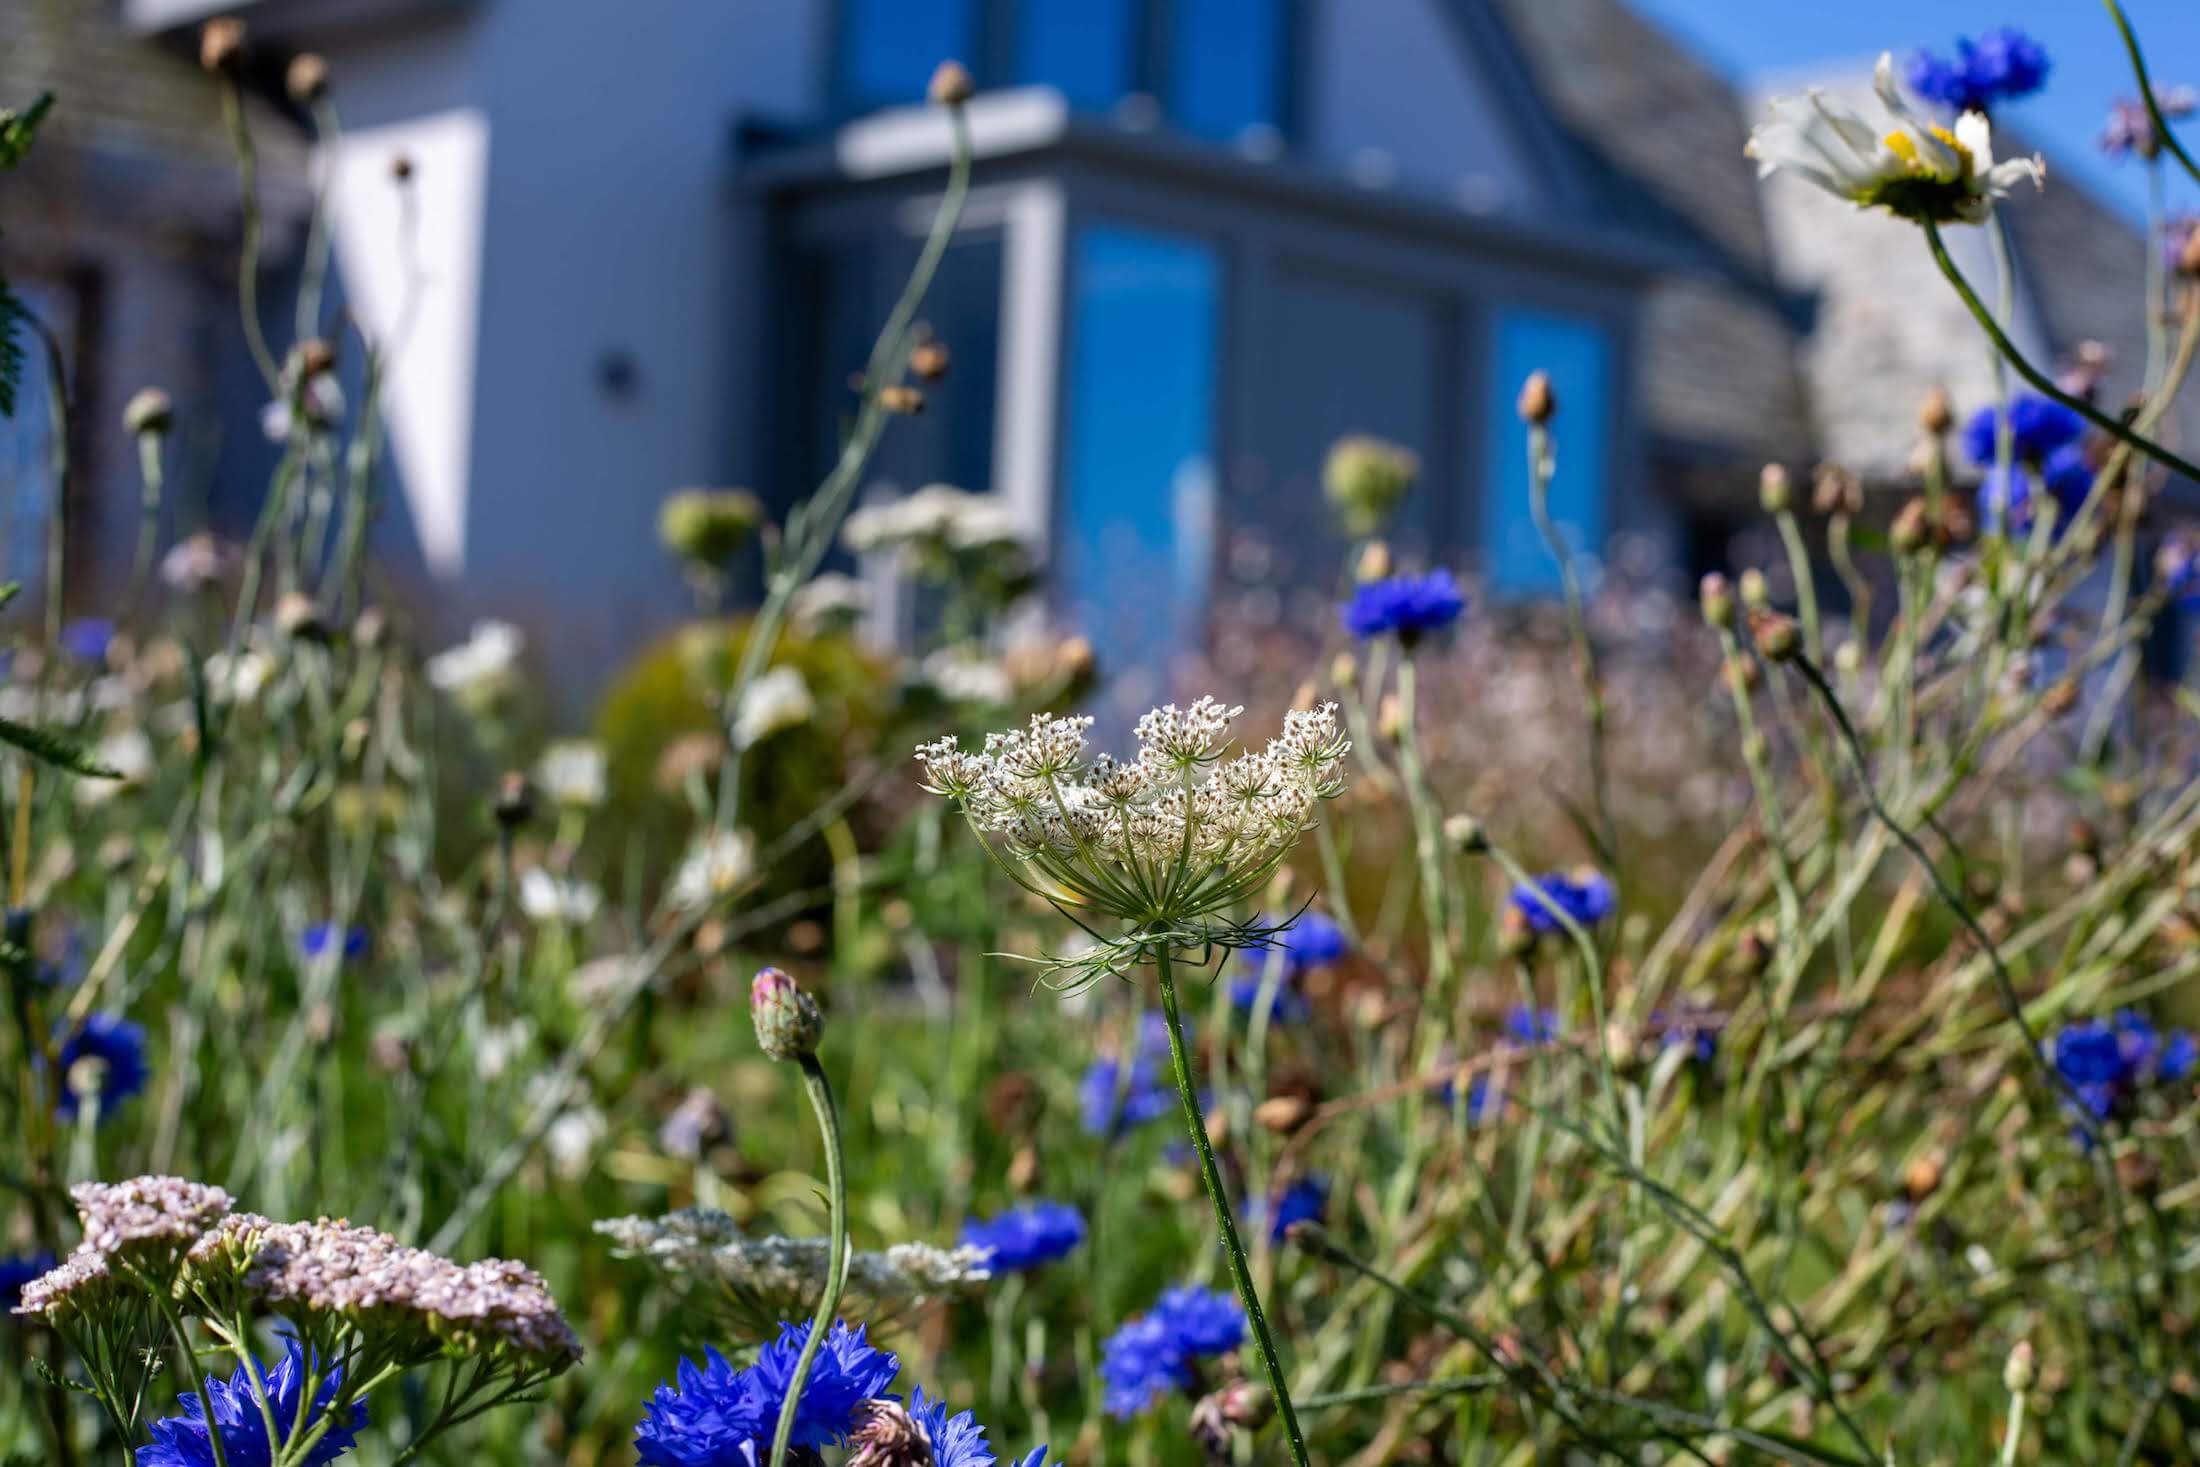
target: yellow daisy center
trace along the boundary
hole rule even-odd
[[[1939,170],[1929,166],[1921,155],[1918,136],[1905,129],[1896,129],[1887,133],[1882,140],[1885,146],[1899,158],[1913,174],[1938,174]],[[1969,149],[1948,129],[1934,125],[1930,130],[1933,136],[1955,154],[1958,164],[1956,172],[1959,177],[1970,172],[1972,161]]]

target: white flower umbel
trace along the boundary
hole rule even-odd
[[[1216,919],[1257,895],[1312,823],[1317,803],[1339,792],[1347,743],[1339,731],[1334,704],[1288,714],[1283,732],[1259,752],[1228,756],[1230,723],[1242,710],[1204,697],[1185,709],[1170,705],[1145,715],[1137,724],[1138,755],[1129,761],[1086,754],[1087,718],[1036,714],[1026,729],[988,735],[983,753],[968,753],[949,737],[918,749],[927,789],[953,800],[1019,883],[1075,915],[1118,918],[1132,931],[1102,959],[1107,965],[1156,947],[1261,945],[1266,936]],[[1092,971],[1089,956],[1072,965]]]
[[[594,742],[583,740],[562,740],[548,745],[538,762],[536,777],[538,787],[556,805],[571,808],[592,808],[603,804],[607,788],[607,760],[603,748]]]
[[[1891,55],[1881,54],[1874,73],[1874,91],[1888,116],[1876,123],[1813,88],[1801,98],[1775,98],[1770,105],[1775,119],[1754,129],[1745,152],[1758,162],[1760,177],[1788,171],[1861,208],[1880,208],[1913,221],[1979,223],[2021,181],[2041,185],[2046,170],[2040,157],[1994,162],[1989,121],[1983,113],[1965,112],[1950,131],[1912,112],[1895,82]]]
[[[734,745],[745,750],[777,733],[809,722],[815,715],[816,705],[809,688],[798,668],[784,666],[771,669],[756,678],[740,693],[731,730]]]
[[[512,624],[496,620],[485,620],[475,623],[467,640],[430,658],[425,666],[426,676],[437,689],[463,700],[488,696],[500,690],[513,678],[524,644],[523,634]]]
[[[756,875],[756,851],[754,838],[747,830],[713,831],[695,842],[674,875],[671,891],[672,901],[681,908],[697,909],[709,906],[743,888]]]
[[[573,926],[583,926],[593,920],[601,908],[602,892],[594,884],[575,878],[558,876],[539,866],[531,866],[519,874],[517,890],[519,907],[529,917],[538,921],[554,921]]]

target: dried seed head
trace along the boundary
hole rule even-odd
[[[1863,488],[1861,479],[1839,464],[1829,462],[1820,465],[1816,471],[1813,484],[1813,509],[1820,514],[1852,516],[1861,513],[1863,506]]]
[[[930,101],[936,105],[951,107],[960,107],[974,96],[976,89],[974,79],[966,67],[953,59],[941,63],[930,80],[927,94]]]
[[[1554,418],[1558,407],[1556,396],[1547,372],[1539,369],[1530,373],[1520,391],[1517,401],[1517,411],[1523,421],[1534,426],[1545,426]]]
[[[791,976],[773,966],[759,970],[752,983],[751,1014],[759,1046],[768,1057],[782,1062],[814,1057],[822,1032],[823,1014],[817,1003]]]
[[[326,96],[329,80],[329,66],[325,58],[314,52],[301,52],[290,61],[285,73],[285,90],[292,101],[302,106],[308,106]]]
[[[208,21],[202,29],[200,39],[200,63],[207,72],[220,73],[230,71],[240,58],[245,38],[245,27],[241,20],[225,17]]]
[[[124,410],[123,422],[127,431],[137,436],[163,435],[171,430],[174,415],[173,402],[165,391],[157,387],[148,387],[140,390],[131,397]]]
[[[1786,467],[1778,463],[1768,463],[1760,470],[1760,505],[1767,514],[1781,514],[1792,506],[1792,483]]]

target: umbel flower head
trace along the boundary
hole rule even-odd
[[[1288,713],[1283,731],[1260,752],[1227,757],[1229,725],[1242,710],[1206,696],[1182,710],[1173,704],[1150,712],[1137,723],[1138,754],[1132,760],[1088,756],[1085,737],[1091,718],[1037,714],[1025,729],[989,735],[982,754],[971,754],[949,737],[918,749],[927,789],[953,800],[1019,883],[1061,908],[1133,923],[1131,956],[1152,944],[1251,946],[1267,936],[1210,920],[1259,892],[1311,824],[1317,803],[1339,792],[1347,742],[1339,733],[1335,705]]]
[[[1875,71],[1874,90],[1888,117],[1877,124],[1815,89],[1800,98],[1775,98],[1771,104],[1775,120],[1754,129],[1745,152],[1759,164],[1760,177],[1786,170],[1861,208],[1880,208],[1918,223],[1983,222],[1995,201],[2023,181],[2041,184],[2045,165],[2039,158],[1993,161],[1990,126],[1984,112],[1964,111],[1950,131],[1913,113],[1895,83],[1891,55],[1881,55]]]
[[[137,1454],[138,1467],[217,1467],[212,1437],[218,1433],[225,1467],[271,1467],[275,1445],[287,1445],[300,1430],[326,1417],[341,1390],[345,1373],[341,1365],[323,1371],[309,1411],[300,1417],[308,1364],[305,1347],[293,1337],[282,1360],[274,1366],[240,1367],[231,1379],[209,1378],[204,1389],[212,1409],[195,1392],[181,1395],[182,1414],[155,1421],[150,1428],[152,1443]],[[345,1455],[356,1445],[356,1432],[368,1424],[366,1404],[353,1400],[298,1462],[301,1467],[320,1467]],[[267,1424],[272,1417],[277,1439],[271,1444]]]

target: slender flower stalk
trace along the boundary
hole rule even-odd
[[[813,1053],[800,1057],[805,1089],[821,1132],[827,1171],[830,1247],[825,1284],[810,1330],[797,1359],[777,1421],[768,1467],[783,1467],[792,1439],[803,1391],[836,1316],[845,1283],[847,1252],[847,1199],[841,1126],[830,1082]]]

